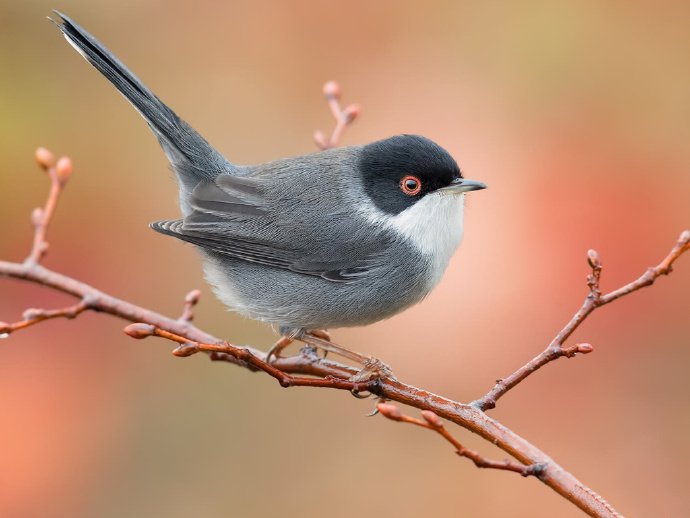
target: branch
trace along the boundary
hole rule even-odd
[[[12,323],[0,322],[0,338],[7,338],[10,334],[14,332],[53,318],[62,318],[73,319],[83,312],[91,307],[91,302],[85,297],[81,302],[64,308],[51,310],[32,308],[25,310],[22,316],[22,320]]]
[[[203,351],[209,354],[211,360],[229,362],[254,371],[260,370],[274,377],[285,387],[298,386],[325,387],[351,391],[368,391],[382,398],[425,411],[429,411],[482,437],[511,455],[530,470],[534,476],[592,516],[605,517],[619,516],[603,499],[535,446],[486,414],[475,406],[454,401],[404,383],[391,376],[355,382],[351,378],[359,371],[355,368],[317,356],[312,348],[303,348],[297,355],[278,359],[269,364],[265,360],[265,353],[250,347],[233,346],[197,328],[185,319],[174,319],[114,297],[80,281],[50,270],[37,263],[17,263],[0,261],[0,276],[22,280],[49,287],[88,302],[86,310],[98,311],[135,323],[145,323],[148,327],[127,327],[128,333],[142,337],[154,335],[173,340],[177,345],[175,351],[179,357]]]
[[[313,376],[327,380],[322,386],[344,390],[367,390],[379,397],[433,413],[479,435],[516,458],[521,464],[539,466],[534,475],[540,480],[592,516],[605,517],[619,516],[603,499],[536,447],[474,406],[454,401],[404,383],[392,377],[364,381],[362,385],[354,387],[349,379],[357,373],[359,369],[316,356],[313,349],[303,348],[298,355],[277,359],[269,365],[283,373]],[[265,361],[265,353],[249,347],[242,348],[242,352],[233,353],[226,343],[188,323],[184,323],[111,296],[76,280],[45,268],[40,265],[29,267],[23,264],[0,261],[0,276],[18,279],[49,287],[82,299],[88,297],[91,302],[88,309],[108,314],[135,323],[145,322],[155,328],[169,332],[176,343],[183,339],[194,347],[193,341],[205,345],[211,360],[229,362],[255,371],[258,363],[253,358]],[[336,385],[327,377],[339,379],[343,383]],[[282,385],[287,387],[296,386],[288,382]],[[177,347],[175,351],[184,352]]]
[[[314,133],[313,138],[316,145],[322,150],[324,150],[338,146],[344,130],[354,121],[361,111],[359,105],[355,104],[348,105],[344,110],[340,105],[341,90],[339,85],[334,81],[328,81],[323,88],[323,93],[327,101],[336,122],[335,126],[330,137],[327,139],[322,131],[318,130]]]
[[[150,324],[137,323],[127,326],[124,330],[126,334],[135,339],[142,339],[152,336],[160,337],[180,344],[172,351],[173,355],[180,357],[188,357],[200,352],[213,353],[224,359],[231,357],[238,361],[262,371],[275,378],[282,387],[304,386],[330,388],[350,391],[354,394],[373,391],[378,381],[374,379],[359,381],[355,380],[351,377],[345,379],[331,375],[326,375],[322,378],[292,376],[281,370],[265,360],[265,355],[258,354],[247,347],[241,347],[233,345],[225,341],[211,344],[194,341],[188,338],[157,327]]]
[[[76,305],[54,310],[28,310],[21,321],[10,324],[0,323],[0,337],[52,318],[73,318],[86,311],[102,312],[133,323],[125,328],[126,333],[138,339],[156,336],[172,341],[176,344],[173,354],[183,357],[205,352],[211,360],[229,362],[249,370],[263,372],[276,379],[284,387],[303,386],[347,390],[354,394],[368,392],[388,401],[392,401],[421,410],[424,421],[404,415],[394,406],[384,403],[378,405],[379,411],[388,418],[433,430],[453,445],[457,453],[472,460],[477,466],[511,471],[526,476],[534,476],[591,516],[612,517],[620,516],[607,502],[535,446],[486,414],[484,410],[493,407],[499,398],[535,370],[561,356],[569,357],[590,352],[592,348],[588,343],[564,347],[565,341],[594,309],[653,283],[658,276],[670,273],[672,265],[689,247],[690,231],[686,231],[668,256],[656,267],[650,269],[637,280],[606,295],[601,295],[599,289],[601,264],[596,253],[591,251],[588,256],[592,272],[588,278],[590,292],[582,307],[544,352],[510,376],[501,381],[484,397],[470,404],[460,403],[404,383],[384,370],[367,379],[360,379],[354,367],[319,357],[312,347],[304,347],[294,356],[278,358],[270,363],[266,360],[266,353],[250,347],[240,347],[215,337],[192,325],[193,309],[199,298],[198,291],[190,292],[186,297],[182,316],[174,319],[114,297],[75,279],[48,269],[39,264],[47,251],[46,231],[53,215],[59,195],[71,173],[71,162],[65,156],[56,162],[47,150],[38,150],[36,159],[50,177],[51,187],[45,207],[34,210],[32,219],[35,229],[33,246],[28,258],[22,263],[0,261],[0,277],[13,278],[45,286],[70,295],[80,300]],[[444,428],[441,418],[448,420],[480,436],[514,457],[517,461],[494,461],[464,447]],[[319,131],[315,136],[316,143],[323,149],[337,145],[344,129],[357,115],[359,108],[353,105],[342,110],[339,103],[340,91],[335,83],[327,83],[324,92],[336,120],[336,127],[328,140]]]
[[[386,403],[378,403],[377,408],[378,412],[385,417],[394,421],[407,423],[422,427],[436,432],[455,447],[457,455],[472,460],[476,467],[481,468],[487,468],[510,471],[518,473],[525,477],[532,475],[538,476],[542,470],[543,466],[539,464],[532,464],[528,466],[508,460],[498,461],[487,459],[475,451],[467,449],[448,432],[445,428],[441,419],[436,414],[431,411],[425,410],[421,411],[423,420],[404,415],[397,406]]]
[[[589,250],[587,256],[588,261],[591,271],[587,278],[589,292],[583,304],[567,324],[554,338],[546,349],[507,377],[498,380],[493,388],[481,398],[472,402],[472,405],[484,411],[495,407],[498,400],[509,391],[537,370],[545,365],[562,357],[570,358],[578,354],[586,354],[593,351],[593,347],[589,344],[581,344],[568,347],[564,347],[564,343],[594,310],[611,302],[647,286],[651,286],[659,276],[671,274],[673,264],[682,254],[690,249],[690,230],[686,230],[679,236],[678,240],[666,257],[657,266],[648,268],[640,277],[624,286],[605,295],[601,295],[600,288],[600,278],[603,267],[598,254],[595,250]]]

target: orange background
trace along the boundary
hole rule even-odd
[[[370,327],[335,331],[337,341],[386,360],[401,380],[469,402],[543,348],[585,297],[586,249],[597,248],[604,263],[603,288],[616,289],[659,261],[690,222],[690,6],[682,2],[426,2],[183,2],[0,1],[0,226],[0,258],[22,260],[31,242],[30,210],[43,202],[48,183],[32,162],[38,145],[74,157],[75,170],[49,234],[52,246],[45,264],[128,300],[176,316],[185,292],[197,286],[205,290],[196,323],[237,343],[267,347],[275,338],[269,327],[233,316],[207,292],[194,249],[149,231],[148,221],[177,216],[176,189],[162,152],[135,110],[65,43],[44,17],[57,5],[102,40],[157,93],[235,163],[253,163],[312,151],[311,132],[333,124],[319,92],[325,79],[339,79],[347,102],[360,102],[364,111],[343,142],[360,143],[402,132],[425,134],[450,150],[468,177],[486,182],[490,189],[469,196],[465,240],[439,287],[427,300],[404,314]],[[131,340],[122,334],[122,321],[91,313],[72,321],[53,321],[19,333],[0,343],[0,516],[335,516],[580,516],[577,509],[534,479],[476,469],[429,432],[365,416],[375,403],[324,390],[281,389],[269,378],[199,358],[173,359],[167,342]],[[595,313],[573,339],[593,343],[595,353],[550,365],[505,397],[491,415],[536,444],[628,516],[689,516],[689,362],[690,257],[683,257],[671,277]],[[0,279],[0,320],[15,321],[26,307],[61,307],[70,299],[37,287]],[[492,457],[503,453],[458,428],[458,439]]]

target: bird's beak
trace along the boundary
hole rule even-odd
[[[477,181],[467,179],[463,178],[455,178],[449,185],[441,189],[441,191],[451,193],[462,193],[471,191],[484,189],[487,187],[484,183]]]

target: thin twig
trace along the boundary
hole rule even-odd
[[[248,347],[239,347],[221,340],[193,326],[190,322],[194,297],[188,298],[182,318],[172,319],[104,293],[89,285],[43,267],[39,261],[46,247],[45,233],[58,197],[52,193],[37,226],[36,244],[27,261],[20,263],[0,261],[0,277],[14,278],[46,286],[79,298],[80,304],[59,310],[39,310],[24,319],[33,323],[51,318],[76,316],[86,310],[102,312],[136,323],[128,332],[138,337],[159,336],[177,342],[176,354],[181,357],[205,351],[212,360],[229,362],[254,371],[260,370],[275,378],[284,386],[301,386],[324,387],[355,391],[368,391],[382,398],[420,409],[428,425],[454,445],[460,454],[473,460],[478,465],[514,471],[517,465],[488,460],[463,447],[443,427],[435,426],[436,420],[446,419],[482,437],[511,455],[521,463],[520,473],[525,474],[523,469],[532,469],[530,473],[591,516],[612,517],[620,516],[605,500],[579,481],[536,447],[487,415],[480,400],[471,404],[463,404],[406,384],[383,372],[378,378],[360,380],[354,377],[358,369],[320,357],[309,347],[303,348],[298,354],[268,363],[264,352]],[[495,400],[534,370],[558,357],[590,352],[592,348],[588,343],[566,347],[562,344],[593,309],[650,284],[659,276],[670,273],[673,262],[689,248],[690,231],[686,231],[669,255],[656,267],[650,269],[636,281],[603,296],[598,293],[601,265],[595,252],[588,255],[592,272],[588,280],[590,293],[582,308],[557,336],[544,353],[499,384],[501,389],[495,398],[491,392],[486,396]],[[15,330],[27,328],[29,324],[17,326]],[[51,175],[51,185],[55,187],[55,180]],[[71,172],[71,166],[61,170]]]
[[[47,252],[49,245],[46,239],[47,228],[53,216],[60,194],[72,173],[72,163],[68,157],[61,157],[56,164],[53,153],[44,148],[39,148],[36,152],[35,157],[38,163],[47,173],[51,181],[51,186],[47,200],[43,208],[36,208],[32,213],[32,221],[34,228],[33,246],[25,262],[28,265],[38,264]]]
[[[507,452],[522,463],[544,465],[538,479],[592,516],[605,517],[614,517],[618,516],[602,498],[536,447],[475,407],[457,402],[393,379],[381,379],[369,391],[383,398],[423,410],[428,410],[478,435]],[[191,325],[138,306],[104,293],[90,286],[39,265],[29,268],[22,264],[0,261],[0,275],[40,284],[77,297],[89,296],[93,301],[90,309],[115,316],[133,322],[145,322],[193,341],[211,344],[224,342]],[[310,354],[308,350],[303,349],[299,355],[278,359],[270,364],[284,373],[323,377],[330,376],[346,379],[358,373],[355,368]],[[222,350],[209,353],[211,360],[229,362],[254,371],[255,367]],[[265,353],[248,347],[250,353],[260,359],[265,359]]]
[[[658,277],[671,273],[673,264],[682,254],[690,249],[690,230],[685,230],[679,237],[677,242],[669,253],[657,266],[648,268],[640,277],[624,286],[605,295],[601,295],[599,285],[602,268],[602,264],[597,252],[593,250],[588,251],[587,257],[591,272],[587,279],[589,292],[583,304],[567,324],[554,338],[546,349],[507,377],[498,380],[492,389],[480,399],[475,400],[472,404],[483,411],[494,408],[500,398],[534,372],[549,363],[561,357],[571,357],[578,353],[586,354],[593,351],[592,345],[584,344],[568,347],[564,347],[564,343],[594,310],[624,296],[634,292],[644,287],[652,285]]]
[[[342,109],[339,101],[341,97],[341,90],[339,85],[334,81],[328,81],[323,88],[323,93],[327,101],[332,114],[336,121],[336,124],[330,137],[326,138],[325,134],[318,129],[313,136],[315,144],[322,150],[330,149],[339,145],[342,136],[345,130],[357,117],[361,110],[358,104],[350,104],[346,108]]]
[[[84,311],[90,308],[91,304],[87,297],[77,304],[58,309],[49,310],[33,308],[25,310],[22,316],[22,320],[12,323],[0,322],[0,338],[6,338],[12,333],[16,331],[21,330],[49,319],[58,318],[74,319]]]
[[[173,351],[174,356],[187,357],[201,352],[212,353],[219,353],[230,356],[268,374],[276,379],[282,387],[305,386],[348,390],[355,394],[373,391],[378,382],[376,378],[361,381],[352,379],[348,379],[327,375],[321,378],[292,376],[265,361],[265,355],[258,354],[248,348],[236,346],[226,341],[218,343],[205,343],[193,341],[184,336],[179,335],[152,325],[143,323],[134,323],[126,327],[124,331],[131,337],[137,339],[142,339],[153,336],[160,337],[180,344]]]
[[[194,317],[194,308],[198,303],[200,299],[201,295],[201,291],[197,289],[194,289],[187,294],[184,301],[183,312],[178,319],[179,321],[188,323],[193,321]]]
[[[525,464],[541,464],[545,466],[540,475],[540,480],[592,516],[613,517],[618,516],[603,504],[604,500],[537,448],[475,407],[450,400],[393,379],[380,379],[375,386],[367,389],[378,396],[423,410],[428,410],[481,436]],[[92,296],[92,309],[134,322],[145,322],[193,341],[210,344],[222,344],[222,341],[189,324],[172,319],[101,292],[90,286],[39,265],[29,269],[21,263],[0,262],[0,275],[36,283],[79,297]],[[278,359],[270,364],[284,373],[323,377],[332,376],[346,380],[357,373],[358,369],[307,353]],[[209,354],[212,360],[229,362],[254,370],[254,366],[220,348]],[[245,349],[258,359],[265,359],[264,353],[249,347]]]
[[[502,461],[498,461],[485,458],[478,453],[465,447],[445,428],[441,419],[433,412],[425,409],[421,413],[423,420],[403,414],[398,406],[387,403],[379,403],[377,406],[378,413],[391,420],[411,424],[434,431],[440,435],[454,447],[457,455],[470,459],[479,468],[488,468],[515,472],[525,476],[533,475],[538,477],[544,466],[539,464],[526,465],[506,459]]]

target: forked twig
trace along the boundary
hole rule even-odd
[[[492,389],[481,398],[472,402],[473,405],[483,411],[494,408],[498,400],[513,388],[537,370],[545,365],[562,357],[571,357],[579,353],[584,354],[594,351],[590,344],[581,344],[569,347],[564,347],[564,343],[594,310],[609,303],[644,287],[652,285],[658,277],[671,273],[673,263],[684,253],[690,249],[690,230],[685,230],[679,237],[673,248],[663,260],[656,266],[648,268],[639,278],[605,295],[601,295],[599,283],[603,266],[597,252],[593,250],[588,251],[587,258],[591,271],[587,278],[587,284],[590,290],[582,306],[565,326],[554,338],[546,349],[507,377],[498,380]]]
[[[501,461],[488,459],[482,456],[478,453],[465,447],[445,428],[441,419],[434,412],[427,410],[420,411],[423,419],[419,419],[403,414],[398,406],[387,403],[379,403],[377,407],[378,413],[391,420],[411,424],[434,431],[440,435],[454,447],[457,455],[470,459],[479,468],[488,468],[515,472],[525,476],[533,475],[538,477],[545,466],[537,463],[529,465],[526,465],[506,459]]]
[[[345,130],[357,117],[361,110],[358,104],[351,104],[343,109],[340,104],[341,92],[340,86],[334,81],[328,81],[323,88],[323,93],[327,101],[336,123],[330,137],[326,138],[325,134],[319,130],[315,131],[313,138],[316,145],[322,150],[337,147]]]
[[[49,246],[46,240],[47,227],[52,219],[60,194],[65,186],[72,172],[72,161],[67,157],[62,157],[56,161],[53,154],[45,148],[38,148],[35,154],[36,161],[47,173],[51,182],[51,186],[47,200],[43,208],[35,208],[32,214],[32,221],[34,228],[34,234],[33,245],[29,255],[24,262],[28,265],[38,264],[45,255]]]

